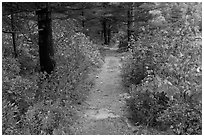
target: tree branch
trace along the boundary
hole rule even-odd
[[[14,31],[8,31],[2,30],[3,33],[8,33],[12,34],[13,33],[17,33]]]

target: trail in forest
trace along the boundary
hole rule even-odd
[[[124,93],[124,91],[121,83],[120,70],[121,63],[120,61],[120,57],[116,56],[116,53],[112,52],[108,52],[110,53],[106,55],[104,64],[103,65],[99,72],[95,77],[96,77],[95,82],[95,86],[91,89],[90,94],[87,100],[86,101],[87,106],[77,114],[81,117],[77,121],[72,128],[72,130],[74,134],[83,135],[115,135],[132,134],[125,121],[123,107],[124,109],[125,104],[124,100],[121,99],[121,97]]]

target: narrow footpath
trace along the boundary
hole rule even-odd
[[[120,70],[121,65],[120,61],[120,57],[116,56],[117,53],[111,52],[105,56],[105,60],[103,65],[99,72],[95,77],[95,86],[91,89],[90,94],[88,98],[85,103],[86,105],[85,109],[81,111],[78,113],[79,117],[80,117],[76,123],[72,128],[73,133],[77,135],[128,135],[132,134],[132,130],[129,128],[124,116],[125,114],[124,108],[125,104],[124,100],[121,98],[124,93],[124,91],[121,83]]]

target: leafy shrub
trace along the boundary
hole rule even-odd
[[[141,83],[143,79],[147,76],[146,70],[144,64],[142,62],[138,63],[138,64],[134,62],[135,60],[133,59],[128,61],[131,61],[122,66],[125,67],[124,70],[128,70],[124,72],[122,76],[123,77],[124,85],[126,82],[126,86],[129,86],[130,84],[134,84],[136,85]]]
[[[2,93],[3,99],[7,99],[8,101],[17,105],[20,110],[20,112],[24,113],[25,109],[31,104],[33,103],[34,95],[37,88],[38,88],[36,78],[37,80],[37,77],[33,77],[33,79],[28,79],[24,78],[19,75],[20,71],[20,65],[16,59],[10,58],[3,58],[3,85],[2,89],[3,89]]]
[[[118,48],[118,52],[123,52],[128,51],[128,44],[127,40],[123,40],[122,42],[121,40],[118,46],[119,50]]]
[[[19,117],[17,115],[19,112],[18,107],[16,105],[12,104],[8,101],[5,98],[2,102],[2,133],[5,135],[14,135],[21,134],[21,130],[20,132],[18,126],[19,121]]]
[[[53,22],[53,37],[56,50],[55,57],[56,67],[53,73],[49,76],[45,73],[34,72],[38,58],[33,53],[31,54],[29,49],[29,45],[23,42],[20,47],[22,48],[17,59],[15,59],[8,55],[12,53],[12,52],[4,50],[3,65],[3,80],[2,92],[3,100],[3,134],[71,134],[69,127],[73,124],[74,120],[76,120],[75,107],[83,102],[86,98],[91,82],[84,82],[91,67],[97,67],[101,65],[101,57],[97,47],[83,34],[79,33],[75,33],[73,22],[70,27],[71,20],[63,21],[58,20]],[[6,44],[11,45],[8,37],[5,37],[4,48],[6,48]]]
[[[142,125],[155,128],[159,130],[170,130],[175,134],[201,134],[202,128],[202,112],[201,103],[197,100],[194,99],[192,95],[185,94],[181,92],[176,92],[173,94],[168,93],[173,89],[166,88],[166,84],[162,83],[161,87],[164,86],[163,90],[159,86],[159,88],[155,86],[158,82],[154,82],[154,87],[150,81],[147,86],[146,82],[141,87],[137,87],[131,92],[132,96],[131,98],[127,100],[127,104],[129,113],[128,117],[131,122],[138,125]]]
[[[91,67],[98,67],[100,66],[102,62],[100,54],[98,49],[96,45],[91,42],[88,37],[81,33],[76,33],[73,31],[69,31],[70,29],[68,25],[66,28],[66,24],[69,25],[71,21],[72,20],[67,20],[63,21],[59,21],[53,22],[54,42],[56,44],[57,50],[56,55],[55,53],[56,68],[51,79],[55,79],[55,83],[56,83],[60,86],[53,88],[53,87],[50,89],[56,89],[55,93],[59,93],[59,97],[61,94],[62,96],[66,95],[72,97],[69,99],[73,100],[73,103],[76,104],[84,100],[87,93],[81,89],[77,89],[78,85],[84,80],[90,70]],[[48,84],[51,85],[57,85],[55,84]],[[58,30],[61,29],[61,31]]]
[[[134,54],[127,56],[125,60],[123,62],[122,70],[122,74],[123,82],[125,86],[130,86],[131,84],[136,85],[140,84],[148,75],[152,75],[155,68],[153,67],[155,66],[153,62],[152,64],[152,60],[149,54],[151,52],[147,50],[140,50],[136,52],[134,52]]]
[[[171,127],[172,131],[176,134],[201,134],[201,116],[202,86],[201,55],[202,48],[201,39],[201,34],[198,29],[196,22],[201,17],[196,7],[201,5],[194,3],[170,3],[169,8],[165,10],[161,10],[162,14],[161,15],[166,20],[162,23],[166,27],[157,27],[149,25],[145,27],[145,31],[141,33],[137,40],[133,44],[133,48],[130,57],[126,60],[122,71],[123,73],[123,81],[132,88],[130,93],[132,94],[132,99],[127,102],[130,107],[131,105],[130,112],[135,121],[143,124],[147,124],[150,116],[151,111],[155,121],[160,124],[164,123],[167,128]],[[161,94],[163,91],[168,99],[169,99],[167,107],[164,107],[160,114],[154,115],[160,105],[157,101],[157,95]],[[147,70],[143,69],[143,72],[147,72],[146,77],[139,84],[131,81],[131,77],[136,77],[140,78],[141,71],[137,65],[142,68],[142,61],[147,66]],[[146,100],[152,107],[147,108],[142,105]],[[178,17],[171,19],[172,16],[176,15],[178,13]],[[138,121],[137,117],[141,118],[143,120]],[[189,10],[193,14],[187,14]],[[175,14],[171,16],[172,12]],[[131,72],[135,69],[134,73]],[[167,17],[167,12],[169,12]]]
[[[22,115],[24,115],[27,111],[30,105],[34,104],[34,99],[35,93],[38,87],[37,84],[37,77],[33,77],[32,79],[28,79],[21,76],[20,75],[20,64],[17,59],[16,59],[8,57],[7,58],[3,58],[2,69],[3,69],[2,78],[2,93],[3,103],[6,105],[3,105],[3,119],[4,123],[3,125],[4,131],[3,129],[3,134],[22,134],[23,130],[22,132],[21,126],[23,122]],[[8,126],[11,125],[13,126]]]
[[[37,98],[37,103],[29,109],[26,115],[26,120],[28,134],[71,134],[69,127],[74,123],[72,122],[76,119],[75,114],[75,110],[74,106],[82,103],[86,98],[88,90],[88,85],[84,85],[83,81],[86,77],[89,71],[91,66],[98,66],[100,62],[100,55],[97,49],[94,44],[90,42],[86,36],[82,34],[76,34],[65,29],[71,29],[65,25],[64,25],[66,21],[56,21],[53,27],[54,38],[57,50],[55,54],[56,67],[54,71],[51,75],[45,79],[46,74],[41,74],[40,89],[37,93],[36,100]],[[81,86],[79,89],[79,84],[83,84]],[[62,30],[58,32],[59,28],[58,27]]]
[[[67,99],[66,101],[60,100],[56,101],[48,100],[47,101],[43,101],[39,103],[36,104],[28,110],[26,117],[25,126],[28,134],[37,135],[42,134],[40,135],[47,134],[51,134],[49,135],[56,134],[70,134],[69,127],[71,124],[73,120],[73,118],[74,112],[72,107],[68,101]]]
[[[158,93],[151,92],[147,90],[147,91],[137,93],[135,96],[128,100],[127,101],[127,105],[129,108],[129,113],[130,111],[129,117],[131,121],[132,122],[136,124],[140,124],[153,127],[159,126],[160,123],[155,120],[160,116],[160,115],[168,106],[169,99],[164,92]]]
[[[188,101],[182,100],[174,100],[164,112],[164,113],[159,116],[157,120],[164,123],[168,124],[175,134],[182,135],[191,135],[202,134],[202,113],[201,104],[197,102],[191,100],[191,103],[188,99]]]
[[[35,74],[37,63],[39,62],[36,60],[40,59],[38,57],[34,56],[33,55],[29,53],[29,51],[28,46],[27,48],[23,48],[25,49],[19,51],[18,56],[18,61],[20,64],[20,74],[21,76],[32,75],[34,72]]]
[[[11,57],[13,53],[12,41],[11,36],[12,35],[7,34],[3,34],[2,37],[2,55],[6,57],[10,57],[9,56]]]

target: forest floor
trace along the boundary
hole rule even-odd
[[[125,117],[125,101],[121,98],[124,94],[124,90],[122,86],[122,80],[120,74],[121,74],[120,70],[121,66],[121,54],[117,53],[114,48],[109,48],[111,49],[106,51],[104,63],[102,67],[97,70],[98,73],[89,74],[95,77],[94,84],[93,88],[90,91],[89,95],[82,108],[78,113],[79,118],[71,128],[72,132],[77,135],[128,135],[133,134],[131,129],[128,125],[127,121]]]

